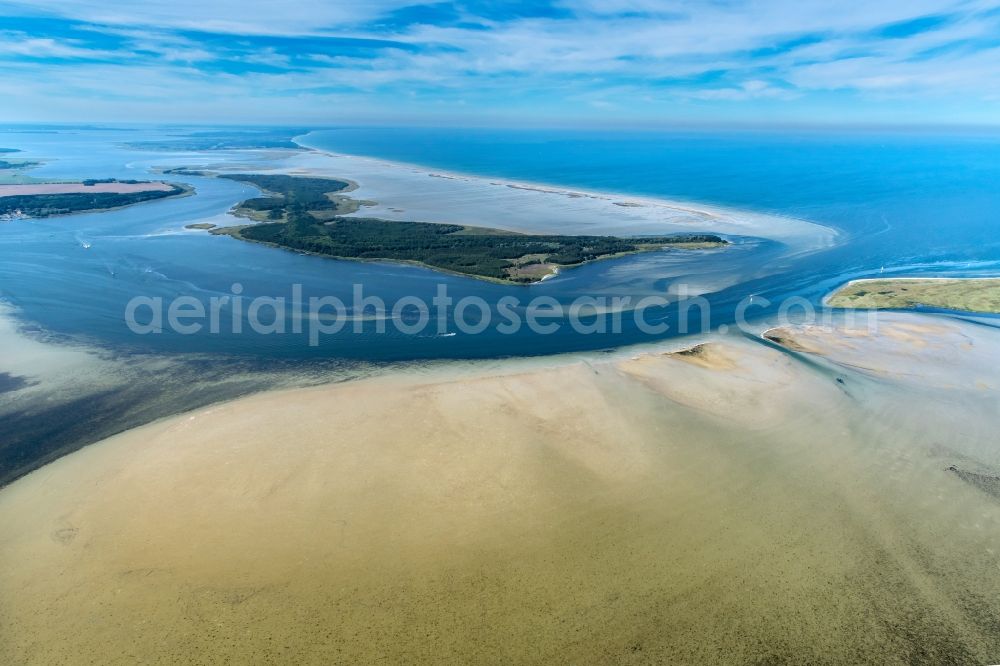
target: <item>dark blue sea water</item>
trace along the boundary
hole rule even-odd
[[[839,245],[801,257],[784,257],[769,243],[748,242],[702,261],[739,268],[766,267],[764,274],[709,295],[712,327],[731,324],[737,304],[751,293],[775,305],[753,311],[758,317],[772,314],[783,300],[797,295],[815,304],[835,285],[850,278],[880,274],[1000,274],[1000,135],[983,133],[821,132],[614,132],[350,128],[321,130],[299,138],[306,145],[336,152],[372,156],[474,174],[600,190],[704,202],[807,219],[841,231]],[[0,224],[0,297],[16,306],[22,319],[50,332],[78,338],[121,352],[165,353],[190,352],[255,358],[401,360],[405,359],[495,357],[605,348],[678,334],[683,315],[669,308],[648,318],[670,324],[670,330],[650,336],[625,317],[621,333],[581,334],[564,325],[558,334],[540,335],[525,327],[509,336],[490,328],[479,334],[439,335],[435,328],[420,335],[404,335],[391,326],[379,334],[374,321],[365,321],[357,335],[352,324],[314,348],[305,334],[210,333],[136,335],[124,325],[125,306],[133,296],[210,298],[230,295],[233,282],[240,282],[244,296],[291,296],[291,284],[302,284],[305,297],[334,295],[349,303],[354,283],[391,305],[404,295],[430,300],[443,283],[454,299],[476,295],[493,304],[505,296],[548,295],[561,302],[590,293],[629,292],[631,283],[664,286],[684,275],[644,256],[595,263],[531,288],[496,285],[408,266],[331,261],[184,230],[183,225],[211,218],[215,222],[235,203],[256,193],[252,188],[220,179],[174,176],[197,187],[196,196],[103,213]],[[0,147],[24,149],[23,157],[47,161],[30,175],[45,179],[98,177],[149,178],[155,165],[174,166],[206,157],[129,148],[127,143],[162,138],[166,130],[59,130],[41,133],[12,128],[0,134]],[[222,153],[212,159],[246,162],[257,158],[248,153]]]

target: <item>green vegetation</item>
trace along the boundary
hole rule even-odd
[[[1000,313],[1000,278],[980,279],[877,279],[853,281],[842,287],[827,299],[827,304],[833,307],[871,309],[909,309],[922,306],[981,313]]]
[[[290,212],[329,210],[336,210],[336,205],[327,194],[343,191],[351,187],[349,182],[325,178],[278,175],[233,174],[219,176],[230,180],[249,183],[263,190],[273,193],[275,197],[247,200],[258,202],[269,202],[268,205],[279,205],[288,208]]]
[[[237,206],[236,213],[256,219],[283,220],[213,232],[227,233],[243,239],[339,258],[415,262],[443,270],[488,279],[519,283],[535,282],[550,274],[559,266],[571,266],[598,259],[671,246],[700,249],[726,243],[716,235],[690,235],[634,238],[522,234],[470,226],[343,217],[345,205],[347,198],[335,195],[351,187],[351,183],[333,179],[279,175],[235,174],[221,177],[253,184],[274,195],[246,200]]]
[[[170,190],[154,190],[126,193],[76,193],[17,195],[0,197],[0,215],[16,215],[18,211],[24,216],[38,218],[118,208],[159,199],[171,197],[186,193],[190,189],[172,184]]]

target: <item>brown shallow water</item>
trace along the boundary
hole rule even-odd
[[[996,663],[1000,656],[1000,502],[964,474],[988,478],[1000,469],[996,386],[997,332],[941,319],[887,316],[878,333],[795,328],[779,332],[802,354],[735,337],[712,340],[689,355],[650,348],[631,354],[446,369],[254,396],[143,427],[63,458],[0,490],[0,663],[306,663],[413,662],[596,663]]]

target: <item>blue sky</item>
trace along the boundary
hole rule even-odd
[[[372,123],[503,125],[664,125],[695,122],[732,123],[1000,124],[1000,3],[975,0],[845,0],[819,3],[808,0],[544,0],[540,2],[483,0],[419,4],[395,0],[267,2],[244,0],[104,3],[81,0],[0,1],[0,121],[30,121]]]

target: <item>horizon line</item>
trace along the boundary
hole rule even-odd
[[[472,122],[463,124],[449,122],[365,122],[354,121],[337,123],[282,120],[270,122],[252,121],[116,121],[112,120],[56,121],[0,120],[0,127],[103,129],[114,127],[123,129],[138,128],[224,128],[263,129],[286,128],[312,131],[366,129],[522,130],[575,131],[587,130],[608,131],[726,131],[835,131],[839,130],[870,131],[975,131],[1000,132],[1000,123],[978,123],[934,122],[920,123],[789,121],[741,121],[723,122],[691,120],[650,123],[609,122],[605,123],[583,122],[579,123],[533,122],[509,123]]]

